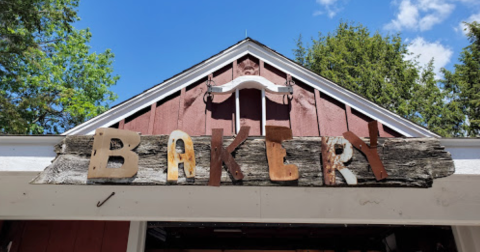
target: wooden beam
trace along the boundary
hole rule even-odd
[[[205,122],[205,135],[210,135],[211,133],[212,115],[212,111],[213,107],[212,104],[213,100],[209,97],[207,97],[206,100]],[[207,78],[208,80],[212,80],[213,78],[213,73],[210,73]]]
[[[183,116],[184,110],[185,98],[186,88],[182,88],[180,93],[179,102],[178,120],[177,123],[177,129],[182,130],[183,130]]]
[[[125,119],[123,119],[119,122],[119,126],[118,129],[124,129],[125,123]]]
[[[323,117],[325,112],[323,110],[322,102],[320,96],[320,92],[318,89],[314,89],[315,105],[317,118],[317,122],[318,126],[319,136],[323,133],[323,134],[326,132],[324,124],[328,122],[324,122]]]
[[[347,166],[357,177],[359,186],[431,187],[434,179],[448,176],[454,173],[453,162],[450,155],[440,144],[438,139],[426,138],[379,138],[378,152],[389,175],[387,179],[377,182],[374,175],[370,170],[368,161],[362,153],[355,149],[352,162]],[[136,176],[129,179],[103,179],[87,180],[86,176],[92,151],[93,137],[89,136],[67,136],[63,141],[56,145],[55,150],[58,155],[53,163],[32,182],[36,184],[72,184],[79,185],[108,183],[142,185],[166,185],[167,151],[168,134],[157,136],[141,136],[141,144],[134,150],[139,156],[139,170]],[[283,146],[286,150],[286,163],[297,165],[299,169],[300,179],[291,185],[300,186],[323,186],[323,180],[321,160],[321,137],[297,137],[292,140],[284,141]],[[235,152],[235,159],[245,176],[241,184],[245,186],[276,186],[285,184],[270,181],[264,138],[252,138],[245,141]],[[209,136],[192,137],[196,158],[196,175],[195,180],[187,180],[184,176],[180,176],[177,185],[204,185],[208,184],[210,165],[210,150],[211,140]],[[221,180],[224,185],[239,184],[232,182],[228,173],[224,171]],[[336,175],[336,186],[345,186],[346,182],[342,176]],[[223,145],[228,146],[233,138],[225,136]],[[367,143],[370,139],[361,139]]]
[[[155,102],[156,103],[152,103],[151,106],[150,116],[149,120],[148,135],[152,135],[153,134],[155,119],[157,103]]]
[[[0,193],[0,216],[5,220],[105,220],[207,222],[275,223],[361,224],[436,225],[480,225],[480,204],[476,204],[480,187],[480,175],[455,175],[435,181],[431,189],[399,188],[357,188],[343,187],[339,188],[309,187],[300,188],[288,187],[247,187],[225,186],[220,187],[198,186],[138,186],[110,185],[94,186],[36,185],[28,184],[37,172],[17,172],[0,175],[0,191],[9,193]],[[100,208],[96,207],[97,202],[104,199],[113,192],[117,193]]]

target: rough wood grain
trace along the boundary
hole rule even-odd
[[[454,173],[454,166],[450,154],[439,143],[438,139],[428,138],[379,138],[378,152],[390,177],[385,180],[377,182],[363,154],[355,149],[352,161],[347,167],[357,176],[358,186],[379,187],[431,187],[434,179],[448,176]],[[167,165],[167,145],[168,135],[143,136],[140,144],[135,150],[139,157],[139,171],[133,178],[125,179],[95,179],[87,180],[87,173],[93,140],[92,136],[68,136],[54,148],[58,157],[31,183],[36,184],[122,184],[145,185],[167,185],[166,173]],[[321,156],[321,137],[296,137],[292,140],[284,141],[283,146],[287,152],[285,164],[296,164],[299,169],[299,180],[288,182],[272,182],[269,177],[264,138],[249,138],[232,153],[240,167],[245,177],[241,182],[233,182],[224,165],[220,185],[270,186],[288,185],[293,186],[323,186],[323,180]],[[207,185],[209,177],[211,136],[192,137],[196,158],[196,179],[186,179],[181,168],[177,185]],[[341,174],[336,173],[336,182],[337,186],[347,186]],[[223,146],[228,146],[234,138],[225,136]],[[118,160],[114,160],[110,167],[119,166]],[[368,143],[368,137],[361,139]],[[114,149],[118,143],[112,143]]]

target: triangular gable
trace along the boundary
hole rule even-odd
[[[63,135],[89,135],[94,133],[95,129],[102,127],[109,127],[130,116],[143,109],[150,107],[151,104],[158,102],[188,86],[195,83],[228,64],[241,58],[246,55],[250,55],[257,58],[281,71],[289,74],[307,85],[364,114],[372,119],[377,120],[386,126],[407,137],[434,137],[439,138],[440,136],[419,125],[412,122],[374,103],[359,95],[352,92],[309,70],[262,44],[254,40],[247,38],[206,60],[161,83],[126,101],[121,103],[102,114],[63,133]]]

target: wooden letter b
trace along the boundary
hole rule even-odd
[[[134,176],[138,170],[138,156],[135,152],[131,151],[138,146],[140,142],[140,137],[138,133],[131,131],[108,128],[99,128],[95,132],[91,158],[90,161],[87,179],[98,178],[129,178]],[[119,168],[107,168],[108,161],[111,156],[118,157],[122,157],[124,161],[123,165]],[[122,149],[110,150],[111,140],[114,139],[119,139],[123,145]]]

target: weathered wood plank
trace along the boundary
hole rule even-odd
[[[390,177],[385,180],[377,182],[374,175],[369,168],[366,158],[362,153],[355,149],[352,161],[346,166],[357,176],[358,186],[397,187],[431,187],[434,179],[448,176],[454,173],[454,166],[450,155],[439,143],[438,139],[428,138],[379,138],[378,152]],[[31,182],[35,184],[122,184],[145,185],[167,185],[167,145],[168,135],[142,136],[140,145],[134,150],[139,156],[139,171],[133,178],[125,179],[86,179],[93,141],[93,136],[68,136],[54,148],[58,156],[49,167]],[[288,185],[293,186],[323,186],[323,179],[321,153],[321,137],[296,137],[292,140],[284,141],[283,146],[287,152],[285,164],[296,164],[299,169],[299,181],[281,182],[274,182],[270,180],[264,138],[249,138],[232,153],[236,161],[240,166],[245,178],[239,182],[233,182],[224,166],[222,172],[221,185],[270,186]],[[210,160],[210,147],[211,141],[209,136],[192,137],[196,159],[196,174],[195,179],[186,179],[183,169],[179,169],[178,185],[207,185],[209,180]],[[336,175],[336,186],[348,186],[338,171]],[[233,137],[224,137],[224,146],[228,146],[232,141]],[[119,160],[113,160],[108,167],[120,166]],[[118,143],[112,143],[112,149],[117,147]],[[368,138],[362,138],[368,144]]]

